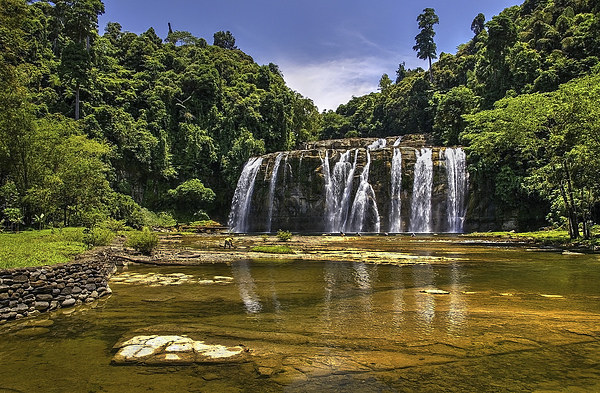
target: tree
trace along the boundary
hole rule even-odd
[[[401,82],[407,75],[407,70],[405,64],[405,62],[401,62],[403,63],[400,63],[396,72],[396,78],[395,83],[397,84]]]
[[[55,2],[55,10],[58,20],[62,21],[66,37],[70,40],[64,49],[61,58],[61,74],[70,82],[72,81],[75,85],[75,111],[74,116],[77,121],[80,117],[80,91],[81,85],[87,82],[91,68],[90,53],[91,39],[93,35],[97,34],[98,24],[98,16],[104,13],[104,5],[101,0],[59,0]]]
[[[437,58],[436,49],[436,45],[433,39],[435,32],[433,28],[434,24],[439,24],[439,18],[435,13],[434,8],[425,8],[422,13],[417,17],[418,25],[421,30],[419,34],[415,38],[416,44],[413,48],[413,50],[417,51],[417,57],[424,60],[428,58],[429,66],[430,82],[433,83],[433,74],[431,69],[432,59]]]
[[[187,215],[188,217],[198,213],[202,210],[207,209],[214,200],[215,198],[215,193],[209,188],[205,187],[203,183],[199,179],[193,178],[182,183],[174,189],[169,190],[168,193],[176,210],[181,214]]]
[[[483,13],[479,13],[474,19],[472,22],[471,26],[471,30],[472,30],[475,36],[477,36],[484,30],[485,24],[485,17]]]
[[[233,35],[230,31],[221,31],[214,33],[214,40],[213,45],[218,46],[225,49],[238,49],[235,45],[235,39]]]
[[[383,93],[387,91],[391,87],[393,82],[392,81],[389,77],[388,74],[384,73],[380,79],[379,84],[379,90]]]
[[[433,128],[435,137],[445,145],[457,145],[459,142],[459,135],[465,128],[465,122],[463,116],[473,113],[478,104],[478,97],[468,88],[464,86],[459,86],[452,89],[445,94],[436,93],[435,99],[438,101]]]

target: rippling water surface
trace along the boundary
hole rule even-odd
[[[403,391],[440,392],[600,391],[600,261],[596,255],[566,255],[506,247],[491,247],[389,237],[363,237],[352,246],[384,251],[398,251],[446,258],[441,262],[406,265],[382,265],[357,262],[249,261],[189,267],[132,266],[116,275],[111,285],[113,296],[94,304],[0,325],[0,391],[43,392],[166,392],[275,391],[366,392]],[[250,350],[242,360],[215,364],[171,365],[112,365],[116,343],[141,334],[180,334],[215,344],[242,345]]]

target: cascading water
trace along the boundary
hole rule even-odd
[[[323,164],[323,169],[325,176],[326,200],[325,214],[327,223],[327,229],[330,233],[343,231],[347,218],[354,175],[357,161],[358,151],[356,151],[353,164],[350,163],[351,150],[341,154],[339,159],[333,167],[333,172],[330,171],[328,151],[326,154]]]
[[[345,227],[345,230],[351,232],[362,232],[365,228],[365,219],[368,214],[375,219],[373,227],[368,229],[374,232],[380,232],[380,220],[374,191],[369,181],[369,174],[371,162],[370,148],[367,148],[366,152],[367,158],[367,162],[361,174],[359,186],[355,196],[351,211],[349,220]]]
[[[395,233],[407,232],[462,232],[465,219],[468,181],[464,151],[460,148],[421,148],[423,139],[407,136],[403,138],[371,139],[364,142],[355,139],[316,144],[304,150],[270,154],[249,160],[244,167],[233,198],[229,222],[231,230],[237,232],[271,231],[275,226],[292,231],[340,233],[375,232],[383,231]],[[412,188],[406,181],[412,177]]]
[[[245,165],[238,181],[232,202],[232,208],[229,216],[228,225],[232,232],[239,233],[248,232],[248,217],[256,178],[262,163],[263,159],[262,157],[254,157],[249,159]]]
[[[433,173],[432,148],[424,148],[416,151],[415,152],[417,158],[414,169],[414,179],[411,203],[410,232],[419,233],[428,233],[432,231],[431,224],[431,201],[433,181]]]
[[[402,231],[401,212],[401,192],[402,170],[402,157],[400,149],[394,146],[391,169],[391,199],[390,224],[389,231],[393,233],[397,233]]]
[[[267,221],[266,232],[271,233],[271,227],[273,211],[273,207],[275,187],[280,164],[284,153],[279,153],[276,157],[272,171],[269,188],[268,207],[268,214]]]
[[[381,138],[371,143],[368,147],[367,145],[367,150],[375,150],[382,149],[386,147],[387,143],[386,139]]]
[[[446,148],[444,152],[448,185],[447,200],[447,208],[448,232],[455,233],[462,233],[465,214],[465,203],[467,188],[466,155],[462,148]]]

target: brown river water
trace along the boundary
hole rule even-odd
[[[564,255],[559,252],[536,251],[516,246],[496,247],[441,238],[362,237],[353,247],[390,252],[401,251],[420,258],[401,264],[328,261],[254,260],[195,266],[165,266],[131,265],[117,273],[111,282],[112,296],[95,303],[0,325],[0,392],[589,392],[600,391],[600,257],[596,255]],[[115,363],[116,344],[140,335],[186,335],[195,340],[245,348],[243,356],[222,361],[181,364]]]

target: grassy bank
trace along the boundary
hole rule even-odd
[[[599,228],[594,227],[592,231],[592,238],[588,240],[581,239],[571,240],[567,231],[565,230],[554,230],[527,232],[476,232],[465,235],[471,237],[499,238],[504,239],[512,239],[547,245],[560,246],[579,246],[592,247],[600,245],[600,240],[598,237],[600,233]]]
[[[261,246],[256,246],[251,248],[251,251],[256,252],[266,253],[281,254],[293,254],[294,252],[290,247],[283,245],[263,245]]]
[[[88,247],[84,242],[84,237],[83,228],[65,228],[63,229],[26,231],[17,233],[0,233],[0,269],[58,264],[68,262],[76,255],[86,251]]]

